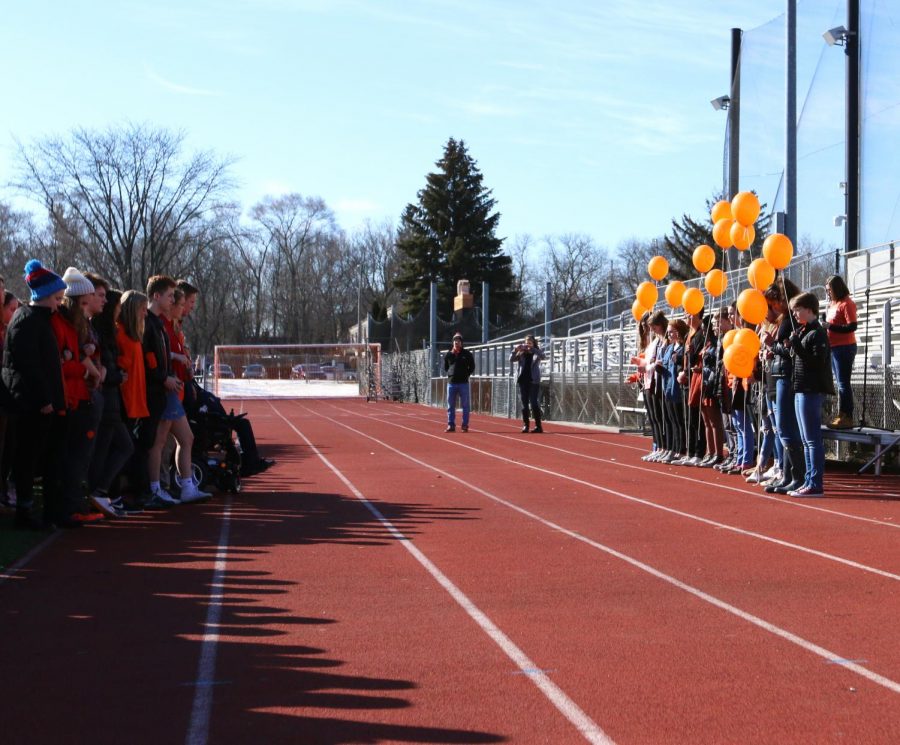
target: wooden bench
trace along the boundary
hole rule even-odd
[[[882,459],[885,454],[900,443],[900,431],[884,430],[867,427],[857,427],[849,429],[832,429],[823,425],[822,432],[824,438],[842,441],[859,443],[873,446],[875,453],[873,457],[859,469],[857,473],[862,473],[874,464],[874,472],[876,476],[881,474]]]

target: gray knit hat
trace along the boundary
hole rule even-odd
[[[94,286],[76,267],[68,267],[65,272],[62,278],[66,285],[65,296],[70,297],[76,297],[86,295],[93,294],[95,290]]]

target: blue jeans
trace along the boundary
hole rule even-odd
[[[744,409],[735,409],[732,414],[733,421],[735,426],[737,443],[735,464],[750,467],[748,466],[755,465],[755,440],[751,418]]]
[[[854,403],[851,385],[851,376],[853,364],[857,351],[857,344],[851,344],[831,347],[831,360],[832,370],[837,388],[839,399],[839,412],[852,416],[854,409]]]
[[[818,490],[822,490],[824,471],[824,443],[821,428],[821,418],[823,394],[819,393],[805,393],[797,392],[795,396],[795,410],[803,443],[806,471],[804,486],[811,487]]]
[[[448,426],[455,427],[456,410],[457,402],[459,400],[462,410],[462,426],[467,427],[469,422],[470,406],[470,391],[469,382],[464,383],[448,383],[448,399],[447,416]]]
[[[775,401],[768,396],[765,396],[766,411],[761,420],[761,424],[763,432],[761,445],[760,462],[764,465],[774,456],[777,463],[781,465],[783,454],[783,447],[775,425]]]
[[[775,426],[784,448],[789,448],[793,445],[798,445],[802,442],[795,406],[795,395],[790,381],[786,379],[776,379]]]

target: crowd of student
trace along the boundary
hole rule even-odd
[[[822,419],[824,396],[834,394],[836,380],[840,413],[828,425],[834,428],[853,427],[853,400],[850,379],[856,348],[857,310],[843,279],[834,275],[825,282],[829,305],[820,323],[818,297],[802,291],[781,275],[764,293],[769,310],[765,320],[753,329],[761,344],[752,377],[737,378],[724,367],[724,349],[730,340],[727,332],[744,326],[735,305],[718,309],[705,319],[702,313],[670,321],[663,312],[645,314],[639,324],[639,352],[631,361],[639,369],[633,380],[640,383],[653,439],[653,450],[642,459],[674,465],[715,468],[723,473],[743,476],[748,482],[764,486],[766,491],[800,497],[823,496],[824,450]]]
[[[145,292],[115,290],[103,277],[71,267],[60,277],[35,259],[25,265],[25,282],[31,294],[29,304],[20,302],[0,278],[0,290],[4,301],[0,329],[2,372],[0,387],[0,499],[15,510],[16,528],[74,527],[148,510],[160,510],[210,497],[195,481],[191,464],[193,435],[186,413],[205,392],[195,383],[181,323],[195,305],[199,290],[186,281],[159,274],[150,278]],[[253,452],[254,462],[246,464],[245,475],[272,465]],[[36,500],[35,486],[39,483],[42,499]]]

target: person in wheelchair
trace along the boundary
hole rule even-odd
[[[247,477],[263,472],[275,464],[275,460],[262,457],[259,453],[252,426],[245,413],[237,414],[227,412],[217,396],[203,388],[194,380],[190,380],[185,386],[191,388],[190,394],[185,396],[186,409],[192,424],[227,427],[229,438],[232,431],[237,435],[240,446],[240,476]]]

